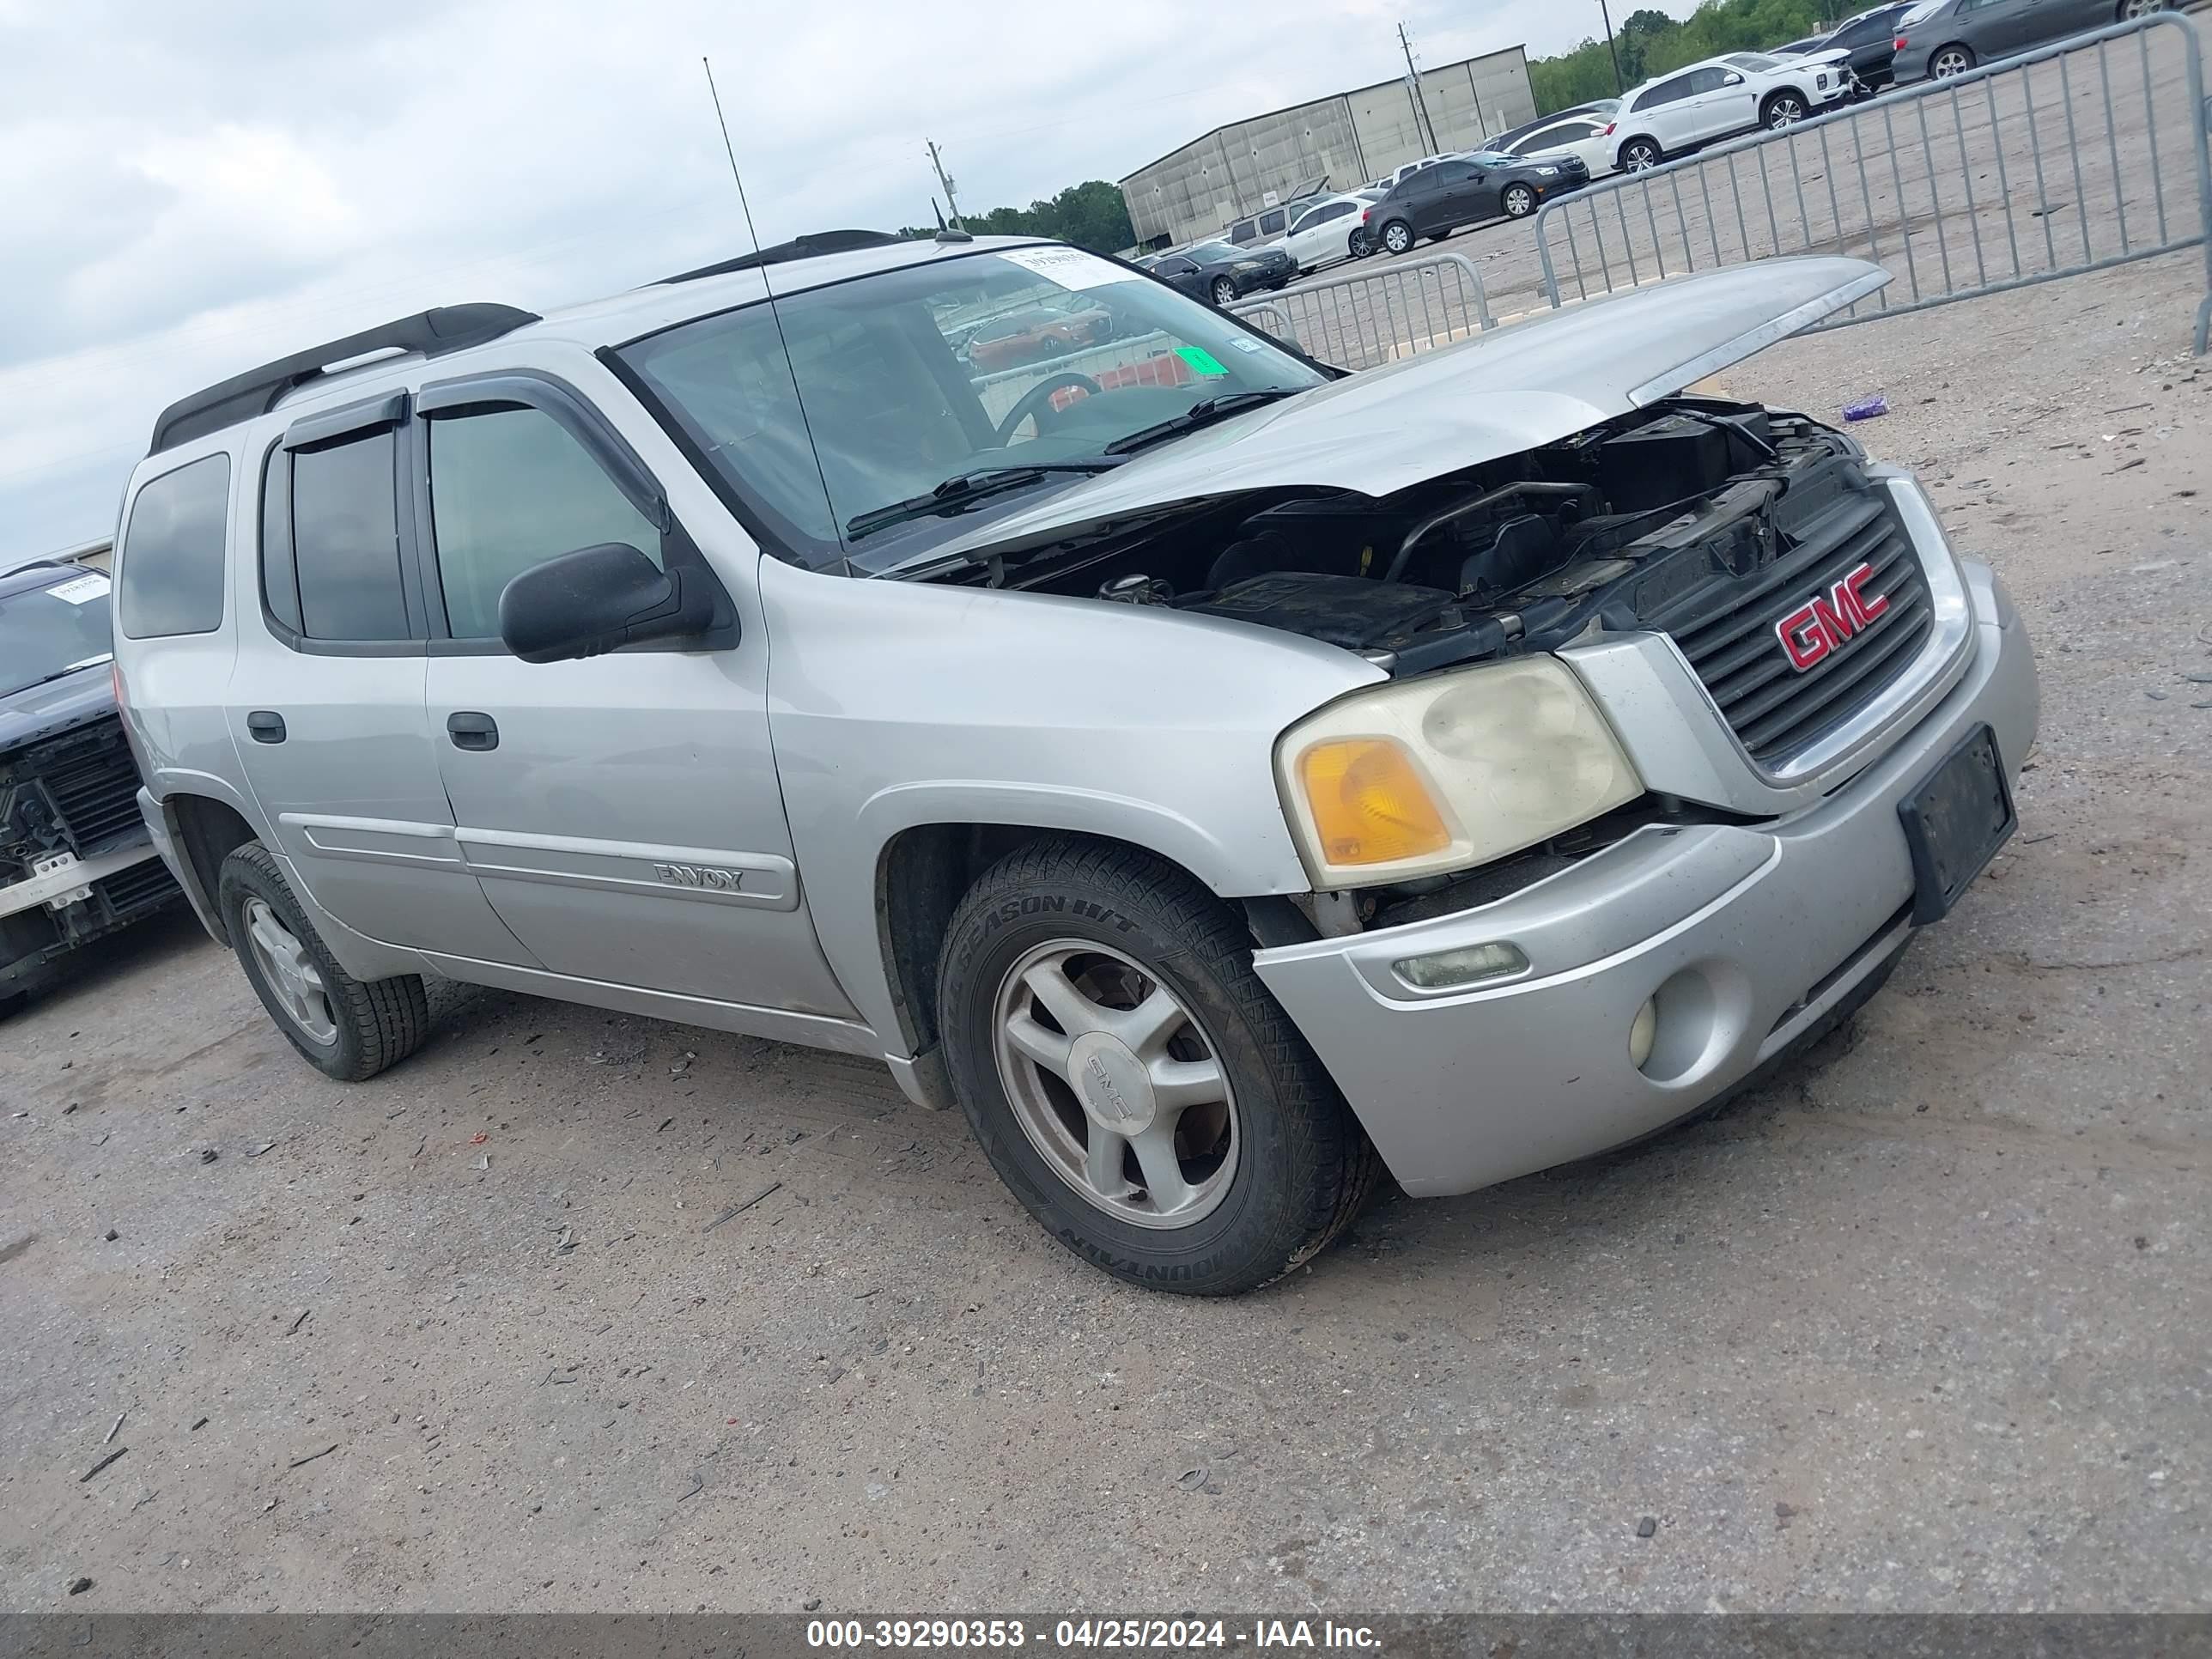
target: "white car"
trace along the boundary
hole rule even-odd
[[[1745,52],[1708,59],[1646,82],[1625,96],[1620,111],[1604,136],[1613,147],[1611,163],[1623,172],[1639,172],[1705,144],[1761,127],[1779,131],[1843,104],[1854,88],[1846,51],[1838,50],[1786,60]]]
[[[1573,155],[1583,161],[1593,179],[1613,171],[1615,142],[1608,137],[1614,124],[1608,115],[1568,115],[1537,128],[1504,147],[1504,153],[1518,158],[1541,160],[1560,155]]]
[[[1329,262],[1355,256],[1354,236],[1364,237],[1363,214],[1384,193],[1371,189],[1331,197],[1309,205],[1294,221],[1279,243],[1291,256],[1302,273]]]

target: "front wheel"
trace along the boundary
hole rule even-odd
[[[410,975],[364,982],[353,976],[332,957],[296,899],[275,859],[258,842],[248,842],[228,854],[220,867],[217,904],[245,974],[280,1030],[305,1059],[327,1075],[343,1081],[364,1081],[415,1051],[429,1032],[427,996],[422,979]]]
[[[1536,198],[1532,188],[1525,185],[1516,184],[1508,186],[1502,196],[1502,206],[1505,216],[1513,218],[1522,218],[1534,211]]]
[[[1806,118],[1808,106],[1797,94],[1785,91],[1776,94],[1768,100],[1762,113],[1763,124],[1771,131],[1780,131],[1797,124]]]
[[[1929,59],[1929,72],[1932,78],[1949,78],[1966,72],[1974,67],[1975,60],[1972,52],[1964,46],[1954,45],[1941,49]]]
[[[1393,221],[1383,228],[1382,240],[1383,247],[1393,255],[1402,255],[1412,247],[1414,238],[1409,225],[1401,221]]]
[[[1624,146],[1620,155],[1620,167],[1623,172],[1636,173],[1649,170],[1659,165],[1663,158],[1663,152],[1656,141],[1647,138],[1635,138]]]
[[[1226,277],[1216,278],[1212,285],[1212,295],[1214,305],[1219,308],[1226,309],[1237,297],[1237,290],[1231,280]]]
[[[1182,871],[1139,850],[1055,836],[1012,853],[979,879],[954,915],[940,963],[939,1013],[951,1079],[980,1146],[1017,1199],[1065,1245],[1107,1273],[1146,1287],[1189,1294],[1232,1295],[1271,1282],[1318,1252],[1352,1219],[1378,1177],[1379,1160],[1310,1048],[1251,969],[1252,944],[1237,915]]]

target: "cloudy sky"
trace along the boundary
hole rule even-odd
[[[383,0],[364,6],[321,0],[0,0],[0,557],[42,552],[111,532],[123,483],[164,403],[260,361],[437,303],[492,299],[540,309],[650,280],[746,246],[699,58],[711,55],[763,240],[834,226],[927,222],[933,185],[922,142],[937,139],[969,209],[1030,200],[1089,177],[1116,178],[1217,123],[1397,73],[1395,23],[1407,20],[1425,65],[1525,42],[1533,56],[1563,49],[1597,30],[1597,0],[1133,0],[1071,6],[1025,0],[813,0],[812,3],[678,0]]]

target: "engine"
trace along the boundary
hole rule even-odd
[[[1285,630],[1359,653],[1401,674],[1523,650],[1552,648],[1593,631],[1644,627],[1705,586],[1749,574],[1789,546],[1794,529],[1835,509],[1840,495],[1866,489],[1858,449],[1847,438],[1804,417],[1715,399],[1680,398],[1504,461],[1426,482],[1382,500],[1338,494],[1233,504],[1123,544],[1022,572],[1013,584],[1178,609]]]

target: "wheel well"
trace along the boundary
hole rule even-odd
[[[1639,143],[1647,143],[1663,154],[1663,146],[1654,137],[1648,134],[1638,133],[1622,140],[1616,149],[1616,157],[1625,155],[1631,146]]]
[[[163,805],[174,817],[178,852],[198,884],[205,902],[204,908],[219,934],[228,934],[216,900],[221,865],[234,848],[256,838],[256,832],[243,817],[229,805],[208,797],[182,793],[168,797]]]
[[[1018,848],[1042,837],[1067,836],[1070,832],[1036,826],[952,823],[916,826],[902,831],[885,847],[878,860],[876,900],[879,943],[896,1012],[911,1053],[919,1056],[936,1048],[939,1041],[936,1001],[939,963],[950,922],[963,896],[987,869]],[[1164,857],[1154,850],[1111,837],[1087,836],[1106,846],[1127,846],[1152,857]],[[1294,932],[1270,944],[1304,936]],[[1270,927],[1279,919],[1265,912]]]

